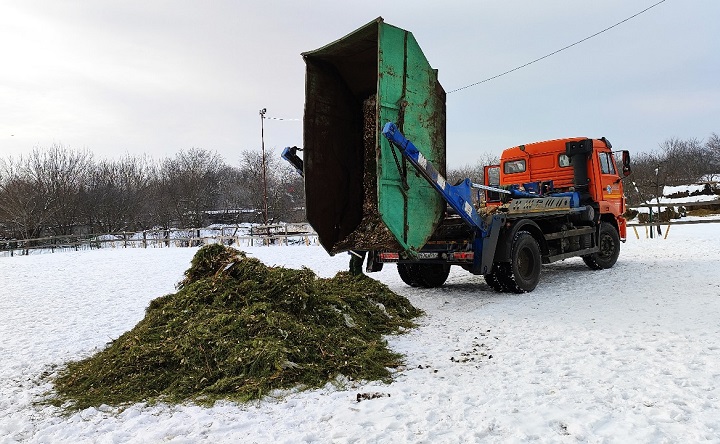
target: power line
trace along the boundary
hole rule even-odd
[[[266,115],[265,119],[283,121],[300,121],[300,119],[296,118],[286,118],[268,117]]]
[[[667,0],[662,0],[639,12],[596,33],[548,54],[512,69],[480,81],[449,91],[448,94],[472,87],[495,79],[521,69],[542,60],[552,56],[563,51],[579,44],[599,35],[624,23],[642,14],[666,1]]]

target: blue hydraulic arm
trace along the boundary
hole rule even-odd
[[[518,185],[512,185],[506,188],[500,188],[472,183],[468,178],[456,186],[448,185],[443,177],[439,174],[435,168],[409,140],[402,134],[394,123],[388,121],[383,128],[383,134],[393,145],[398,147],[402,153],[424,177],[430,183],[436,188],[450,205],[469,225],[484,231],[484,223],[472,206],[471,195],[471,188],[475,188],[507,194],[514,198],[532,198],[547,197],[536,193],[525,191]],[[567,198],[571,208],[581,209],[579,203],[579,194],[575,192],[566,192],[562,193],[553,193],[551,197],[560,198]]]
[[[297,155],[297,151],[302,151],[302,149],[295,146],[291,147],[286,147],[283,151],[281,157],[293,165],[293,166],[300,175],[304,177],[304,167],[302,159]]]
[[[416,169],[443,197],[447,202],[467,224],[485,234],[487,229],[484,222],[480,217],[472,204],[471,195],[472,183],[469,178],[457,185],[448,185],[445,179],[414,145],[402,134],[394,123],[389,122],[384,125],[382,133],[392,144],[397,147]]]

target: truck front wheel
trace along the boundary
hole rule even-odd
[[[620,250],[620,239],[617,229],[612,225],[608,223],[601,223],[600,227],[598,244],[599,248],[598,252],[582,257],[583,260],[588,267],[594,270],[611,268],[616,262],[618,258]]]

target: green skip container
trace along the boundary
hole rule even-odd
[[[306,64],[306,79],[303,152],[307,219],[317,233],[321,244],[331,254],[349,250],[364,251],[376,250],[412,253],[424,246],[442,219],[446,205],[441,197],[381,134],[382,126],[389,121],[395,122],[403,132],[435,166],[441,174],[445,174],[445,152],[446,95],[437,78],[437,71],[432,69],[412,33],[388,24],[379,18],[344,37],[323,47],[302,54]]]

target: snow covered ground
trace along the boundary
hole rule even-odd
[[[442,289],[415,289],[403,285],[392,266],[373,275],[426,311],[418,328],[405,335],[390,338],[391,347],[405,354],[407,364],[389,385],[374,382],[295,393],[246,405],[219,403],[215,407],[134,405],[117,414],[109,408],[88,409],[64,418],[56,409],[32,404],[51,386],[37,383],[40,375],[58,364],[92,354],[140,320],[150,300],[174,290],[196,249],[112,249],[0,258],[0,443],[158,443],[234,442],[253,443],[344,442],[439,443],[482,442],[720,442],[720,256],[718,224],[674,226],[667,239],[635,239],[632,230],[614,269],[592,272],[578,258],[544,267],[539,287],[529,295],[501,294],[491,292],[482,279],[457,268]],[[308,266],[322,276],[329,277],[347,266],[347,254],[330,257],[318,246],[247,248],[266,263],[293,267]],[[381,392],[390,396],[357,402],[357,393]]]

